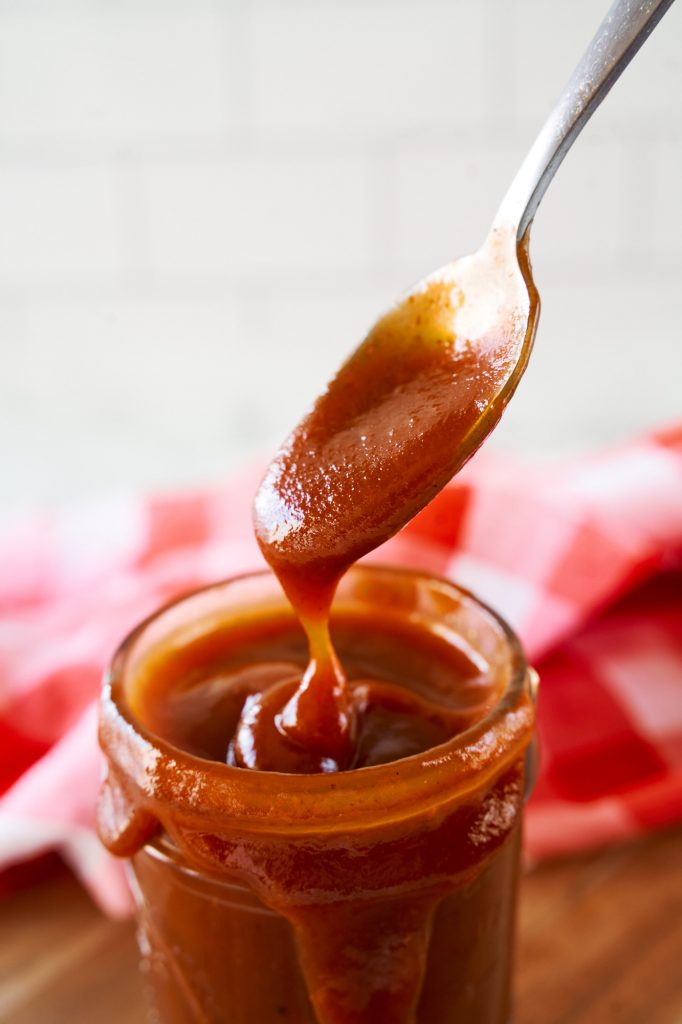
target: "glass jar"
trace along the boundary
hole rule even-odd
[[[391,763],[334,774],[296,775],[250,771],[195,757],[147,731],[130,708],[142,667],[160,650],[181,653],[192,639],[253,615],[282,615],[287,603],[269,573],[239,577],[184,597],[144,623],[121,645],[104,688],[100,736],[108,763],[98,811],[101,838],[114,853],[130,857],[139,917],[140,944],[150,997],[150,1020],[168,1024],[456,1024],[506,1024],[510,1015],[510,975],[523,801],[529,783],[527,763],[534,725],[534,681],[516,638],[502,620],[468,593],[441,579],[410,571],[356,565],[341,582],[334,609],[370,617],[375,608],[437,634],[463,651],[495,682],[496,701],[485,717],[441,746]]]

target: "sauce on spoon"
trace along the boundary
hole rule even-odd
[[[354,766],[358,709],[329,636],[329,612],[338,581],[353,562],[386,541],[424,507],[473,454],[498,421],[526,365],[535,332],[540,302],[532,282],[525,245],[518,246],[515,231],[494,230],[478,253],[448,265],[424,280],[374,326],[274,457],[256,496],[254,510],[256,535],[265,557],[278,577],[308,636],[310,664],[293,692],[274,687],[248,703],[231,748],[231,763],[244,767],[290,770],[293,749],[308,751],[307,771],[341,771]]]

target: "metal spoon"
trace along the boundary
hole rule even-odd
[[[570,146],[673,0],[615,0],[509,188],[485,244],[474,254],[450,263],[425,279],[377,323],[280,450],[263,481],[255,502],[255,528],[264,553],[300,612],[306,591],[309,614],[322,619],[339,575],[353,561],[388,538],[431,499],[472,454],[497,423],[526,366],[538,322],[539,302],[528,259],[528,231],[539,202]],[[310,571],[317,571],[320,593],[312,596]]]
[[[255,531],[266,559],[277,574],[308,635],[311,660],[302,684],[283,710],[277,708],[279,732],[337,767],[347,764],[352,752],[352,721],[343,674],[330,642],[327,619],[337,582],[351,563],[392,536],[448,482],[496,425],[525,368],[537,326],[539,303],[528,259],[528,229],[547,186],[577,135],[673,0],[616,0],[587,50],[508,191],[485,244],[476,253],[447,265],[424,280],[373,327],[275,457],[255,498]]]

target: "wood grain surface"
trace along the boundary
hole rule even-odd
[[[522,883],[516,979],[516,1024],[682,1024],[682,828],[607,851],[546,865],[525,876]],[[70,876],[63,875],[0,903],[0,1022],[11,1024],[144,1024],[133,925],[106,920]]]

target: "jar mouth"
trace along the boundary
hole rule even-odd
[[[530,739],[534,720],[533,681],[520,642],[510,627],[494,610],[463,588],[442,577],[411,569],[360,563],[349,570],[341,583],[372,592],[372,588],[403,586],[420,588],[453,607],[491,644],[496,637],[500,657],[504,657],[507,680],[498,700],[481,719],[440,745],[388,763],[362,767],[336,773],[292,774],[245,769],[193,755],[149,730],[132,711],[126,696],[126,681],[139,644],[154,629],[193,602],[210,601],[241,586],[261,583],[274,585],[269,602],[281,609],[285,601],[270,570],[242,574],[194,591],[169,602],[138,625],[118,647],[104,681],[100,717],[100,742],[110,763],[125,777],[148,812],[162,812],[164,806],[183,812],[195,827],[202,822],[209,826],[239,822],[251,831],[302,833],[321,830],[346,831],[401,818],[428,811],[480,789],[524,751]],[[169,767],[183,781],[170,792],[167,775]],[[475,642],[462,636],[464,648],[476,655]]]

